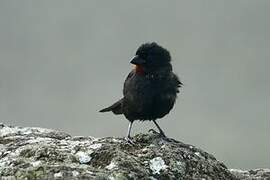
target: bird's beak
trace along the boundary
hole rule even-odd
[[[145,64],[145,60],[141,58],[137,55],[135,56],[134,56],[130,62],[132,64],[137,65],[141,65]]]

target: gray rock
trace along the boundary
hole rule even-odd
[[[0,179],[83,179],[114,180],[145,179],[206,179],[221,179],[232,180],[237,178],[229,171],[224,164],[218,161],[211,155],[193,146],[171,139],[163,139],[154,131],[148,134],[138,134],[133,139],[134,145],[128,143],[122,138],[107,137],[105,138],[81,137],[72,137],[68,134],[52,130],[40,128],[13,127],[0,124]]]
[[[231,173],[233,173],[238,179],[243,180],[270,180],[270,169],[261,169],[247,170],[231,169],[230,168]]]

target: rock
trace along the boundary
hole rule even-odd
[[[124,138],[120,138],[108,137],[104,138],[82,137],[81,136],[73,137],[65,133],[47,129],[39,128],[13,127],[0,124],[0,179],[86,179],[109,180],[149,179],[155,180],[156,179],[213,179],[217,180],[221,179],[232,180],[236,179],[235,171],[229,171],[224,164],[216,160],[212,155],[207,153],[196,147],[171,139],[165,139],[159,136],[159,134],[153,131],[148,134],[139,134],[133,137],[134,145],[127,143]]]
[[[231,169],[230,168],[231,173],[232,173],[240,180],[270,180],[270,169],[261,169],[247,170]]]

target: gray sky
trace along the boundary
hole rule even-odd
[[[2,122],[13,125],[46,127],[65,131],[74,135],[109,136],[125,136],[128,122],[124,117],[98,113],[98,110],[121,98],[123,81],[132,67],[128,62],[141,43],[155,41],[170,50],[173,59],[174,71],[178,74],[185,85],[172,112],[167,116],[159,121],[165,132],[171,137],[197,146],[211,153],[231,168],[249,168],[270,167],[270,145],[269,141],[270,129],[270,96],[269,68],[270,64],[270,0],[247,0],[163,1],[159,0],[139,1],[62,1],[8,1],[0,0],[0,118]],[[134,125],[133,134],[146,131],[154,126],[150,123],[138,123]]]

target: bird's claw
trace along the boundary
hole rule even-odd
[[[162,138],[167,139],[168,139],[166,135],[162,132],[159,133]]]
[[[135,144],[131,139],[130,137],[125,137],[125,139],[128,144],[135,145]]]
[[[164,132],[158,132],[153,129],[149,129],[148,132],[150,132],[154,134],[160,134],[158,135],[165,139],[168,139],[166,135],[165,136]]]
[[[159,133],[153,129],[149,129],[148,132],[155,134]]]

